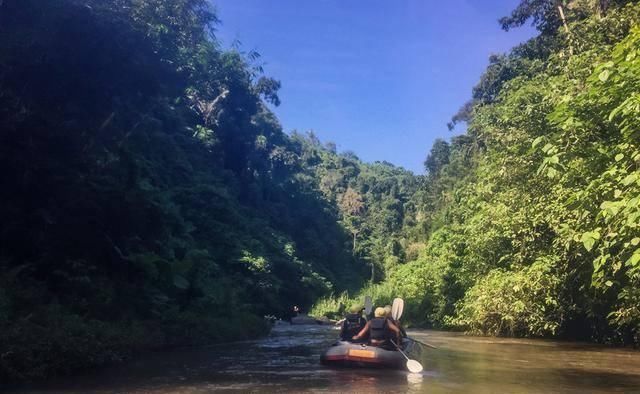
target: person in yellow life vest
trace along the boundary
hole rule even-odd
[[[363,329],[356,335],[352,339],[355,341],[362,339],[367,335],[369,335],[371,345],[374,346],[396,349],[394,345],[389,342],[393,340],[396,344],[400,345],[401,341],[401,330],[392,322],[386,318],[385,308],[379,307],[375,309],[374,318],[367,322]]]

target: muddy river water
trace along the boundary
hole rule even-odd
[[[291,326],[286,324],[276,326],[270,335],[263,339],[196,349],[154,353],[124,364],[82,377],[66,378],[12,390],[18,393],[166,393],[319,392],[347,392],[370,393],[384,392],[431,393],[609,393],[613,392],[640,393],[640,351],[617,349],[588,344],[539,340],[472,337],[460,334],[425,330],[409,330],[409,336],[436,346],[437,350],[426,348],[411,355],[425,366],[422,374],[385,370],[333,369],[320,365],[319,358],[322,351],[336,339],[337,331],[327,326]]]

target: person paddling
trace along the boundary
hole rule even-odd
[[[393,346],[388,340],[393,339],[396,344],[401,344],[401,333],[399,328],[392,322],[386,318],[385,308],[379,307],[375,309],[374,318],[367,322],[363,329],[356,335],[351,338],[355,341],[365,338],[368,333],[370,339],[370,343],[372,346],[385,347]]]
[[[362,316],[362,306],[358,305],[355,305],[350,308],[349,312],[342,323],[341,332],[341,340],[346,341],[351,341],[353,337],[359,333],[363,328],[366,324],[366,320]]]
[[[400,322],[394,319],[392,313],[392,306],[387,304],[384,308],[386,314],[386,318],[392,323],[400,330],[402,337],[407,337],[406,331],[404,329],[401,325]]]

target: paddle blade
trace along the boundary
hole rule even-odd
[[[404,303],[403,299],[399,298],[395,298],[393,301],[392,308],[392,318],[397,321],[401,318],[403,311],[404,307]]]
[[[365,310],[365,314],[368,315],[370,314],[373,308],[373,305],[372,300],[370,296],[365,296],[364,303]]]
[[[423,366],[416,360],[411,359],[407,361],[406,365],[408,370],[412,373],[419,373],[423,371]]]

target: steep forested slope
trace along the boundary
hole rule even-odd
[[[327,291],[357,288],[369,269],[352,253],[349,233],[341,226],[339,209],[323,196],[314,179],[308,176],[299,146],[284,134],[265,102],[278,103],[278,82],[262,76],[255,55],[221,50],[210,32],[216,17],[204,0],[171,1],[149,0],[22,1],[0,2],[0,217],[0,379],[17,379],[43,376],[116,361],[139,348],[220,341],[265,333],[264,314],[286,315],[293,304],[308,305]]]
[[[557,336],[623,343],[640,343],[640,144],[640,52],[640,7],[637,2],[523,1],[510,17],[500,20],[506,30],[532,20],[542,34],[504,55],[494,56],[470,100],[453,119],[453,123],[464,121],[469,125],[466,134],[448,141],[436,141],[426,161],[427,177],[420,195],[416,195],[420,227],[426,231],[425,248],[416,260],[392,269],[386,282],[365,291],[381,295],[379,302],[388,302],[389,295],[398,294],[409,300],[409,319],[416,323],[469,330],[473,332],[496,335]]]
[[[378,281],[384,279],[386,272],[393,267],[407,260],[406,252],[411,253],[413,245],[409,245],[406,232],[416,225],[417,208],[414,199],[419,194],[423,178],[387,162],[364,163],[352,152],[337,153],[333,144],[329,143],[323,146],[312,133],[305,135],[294,132],[290,138],[301,146],[301,156],[306,173],[330,204],[338,207],[341,223],[351,236],[351,247],[354,254],[367,263],[370,269],[369,280]]]

